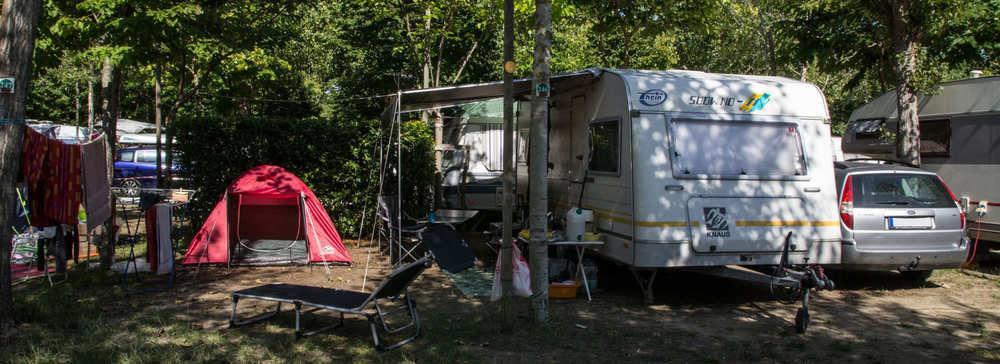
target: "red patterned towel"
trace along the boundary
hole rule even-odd
[[[76,225],[78,221],[78,213],[82,197],[81,172],[81,155],[80,146],[67,144],[47,138],[29,128],[25,135],[21,170],[23,179],[28,187],[31,206],[31,219],[34,226],[50,226],[56,224]]]

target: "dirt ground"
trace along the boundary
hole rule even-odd
[[[632,361],[679,362],[727,362],[734,361],[773,362],[828,361],[895,362],[995,362],[1000,360],[1000,284],[996,268],[984,268],[994,275],[970,275],[954,270],[936,271],[926,284],[910,284],[894,273],[835,274],[839,289],[815,294],[811,305],[812,324],[807,334],[795,334],[792,325],[796,307],[769,299],[768,288],[689,273],[661,273],[655,288],[656,298],[654,305],[644,305],[637,286],[626,270],[605,266],[592,302],[583,299],[551,301],[552,322],[541,329],[533,326],[525,299],[515,304],[514,325],[503,325],[494,303],[464,297],[445,275],[434,266],[417,282],[415,292],[424,321],[424,335],[397,353],[372,358],[385,359],[400,355],[402,359],[446,358],[450,361],[605,361],[617,358]],[[328,275],[322,267],[214,268],[189,269],[181,275],[178,288],[157,297],[157,301],[178,306],[177,319],[189,322],[194,329],[253,335],[259,329],[291,337],[294,328],[287,317],[265,327],[227,328],[232,291],[265,283],[282,282],[359,290],[364,279],[367,250],[352,246],[351,253],[357,263],[352,267],[332,267]],[[361,345],[368,339],[365,322],[356,318],[331,336],[344,336]],[[372,255],[366,286],[371,290],[388,271],[377,268],[385,259]],[[331,360],[351,359],[350,353],[331,348]],[[265,311],[265,305],[248,305],[244,315]],[[330,318],[318,318],[306,325],[327,322]]]
[[[88,272],[71,273],[69,282],[50,288],[39,280],[16,287],[15,304],[20,324],[14,336],[3,338],[8,354],[0,362],[312,362],[680,362],[1000,362],[1000,266],[983,267],[970,275],[956,270],[936,271],[926,284],[911,284],[892,273],[837,274],[838,289],[814,294],[811,308],[812,324],[806,334],[795,334],[792,325],[796,307],[770,299],[767,287],[689,273],[662,271],[656,280],[654,305],[645,305],[629,271],[602,264],[594,300],[551,300],[551,323],[541,326],[535,325],[526,299],[517,299],[512,306],[510,320],[505,322],[496,305],[480,298],[466,298],[436,266],[417,280],[412,291],[418,302],[423,325],[422,337],[398,350],[381,354],[372,349],[367,324],[363,318],[349,318],[343,328],[304,339],[293,339],[294,318],[287,312],[266,323],[236,328],[228,328],[232,291],[262,284],[280,282],[359,290],[363,281],[370,291],[385,277],[384,258],[349,243],[355,265],[331,267],[328,274],[323,266],[260,267],[186,267],[178,273],[176,286],[171,291],[147,292],[156,283],[147,278],[143,283],[121,286],[116,278]],[[316,328],[333,322],[333,315],[317,313],[305,316],[303,326]],[[241,303],[241,316],[261,313],[274,307],[249,301]]]

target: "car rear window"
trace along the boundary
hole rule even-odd
[[[855,174],[853,179],[854,207],[878,208],[901,207],[940,208],[949,208],[956,207],[945,187],[936,176],[923,174]]]

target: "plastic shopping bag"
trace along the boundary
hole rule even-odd
[[[532,293],[531,288],[529,267],[518,246],[514,243],[512,253],[513,262],[512,277],[513,294],[522,297],[529,297]],[[498,259],[496,264],[491,297],[492,302],[500,299],[502,295],[502,280],[501,263],[502,259]]]

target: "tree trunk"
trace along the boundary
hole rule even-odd
[[[514,0],[504,0],[504,8],[503,73],[504,77],[503,132],[503,169],[502,180],[503,184],[502,217],[501,264],[501,280],[502,294],[501,309],[504,322],[508,324],[512,322],[513,312],[511,305],[512,281],[512,255],[513,239],[512,235],[514,175],[514,135],[515,131],[513,109],[513,73],[515,69],[513,45],[514,39]]]
[[[917,166],[921,165],[920,150],[920,139],[917,96],[911,80],[917,68],[917,56],[919,36],[919,31],[910,17],[911,5],[910,0],[892,0],[892,40],[894,52],[896,56],[894,64],[897,78],[896,85],[897,97],[896,101],[898,116],[897,130],[895,135],[896,153],[897,159]]]
[[[104,58],[101,73],[101,116],[103,120],[103,125],[108,141],[108,165],[113,167],[117,152],[117,121],[119,117],[119,100],[120,72],[112,63],[109,58]],[[112,216],[105,225],[105,233],[104,246],[99,249],[101,257],[100,263],[102,271],[110,269],[114,259],[114,248],[116,244],[116,196],[113,192],[110,198],[110,204]],[[114,168],[109,168],[108,180],[113,184],[114,180]]]
[[[7,227],[12,226],[17,201],[16,182],[19,172],[23,137],[26,127],[24,123],[26,99],[31,78],[32,59],[37,26],[42,4],[40,0],[4,0],[0,17],[0,76],[9,76],[15,79],[13,94],[0,94],[0,335],[4,335],[13,329],[14,319],[10,266],[12,231]]]
[[[161,96],[162,82],[162,67],[158,63],[155,67],[154,94],[155,131],[156,163],[156,186],[160,189],[163,185],[162,171],[163,163],[161,155],[162,151],[161,131],[162,125],[162,101]]]
[[[548,125],[550,62],[552,37],[550,0],[536,0],[535,37],[533,77],[532,120],[530,131],[529,196],[530,244],[529,249],[532,292],[532,306],[534,310],[536,321],[543,323],[548,321],[548,256],[547,233],[548,191],[547,187]]]
[[[94,114],[93,83],[89,76],[87,82],[87,121],[88,133],[93,133],[94,125]]]

